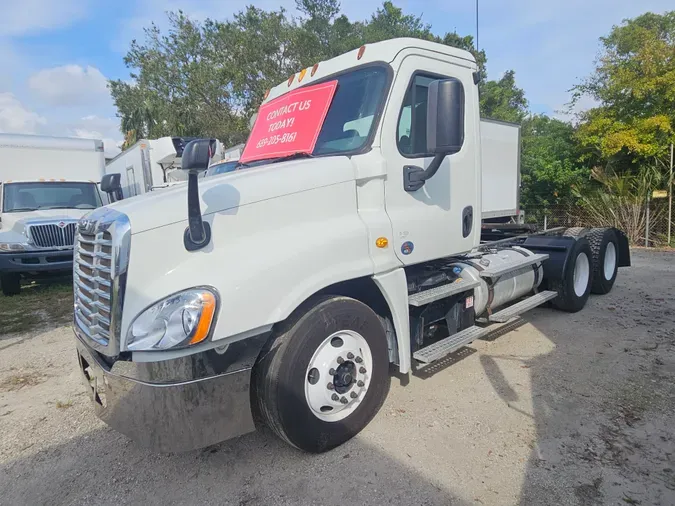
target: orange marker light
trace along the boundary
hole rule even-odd
[[[379,248],[386,248],[388,245],[388,239],[385,237],[378,237],[376,241],[376,246]]]
[[[295,74],[292,74],[289,78],[287,84],[290,87],[294,80],[295,76]]]
[[[298,76],[298,82],[301,82],[305,76],[307,71],[307,69],[302,69],[304,70],[301,70]]]
[[[318,69],[319,65],[317,62],[316,64],[314,64],[311,71],[310,76],[314,76]]]
[[[270,89],[267,89],[264,95],[263,101],[264,99],[265,101],[268,97],[270,93]]]
[[[190,345],[202,342],[208,335],[215,312],[216,304],[215,296],[208,292],[203,292],[201,296],[203,305],[200,319],[195,333],[189,343]]]
[[[366,48],[366,46],[364,45],[360,47],[357,54],[357,60],[359,60],[362,58]]]

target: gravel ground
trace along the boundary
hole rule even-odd
[[[190,504],[255,505],[288,504],[325,505],[339,504],[466,505],[550,504],[675,505],[675,385],[675,253],[633,251],[633,268],[622,270],[611,295],[591,298],[585,310],[572,316],[540,307],[505,333],[501,332],[464,349],[405,386],[393,377],[390,395],[379,415],[361,435],[338,449],[319,456],[303,454],[283,444],[265,430],[203,450],[180,454],[159,455],[139,448],[97,420],[78,377],[72,335],[67,327],[0,339],[0,504]]]

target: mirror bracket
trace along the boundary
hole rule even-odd
[[[446,155],[445,153],[437,153],[434,157],[426,170],[421,168],[421,167],[408,165],[404,167],[403,176],[404,174],[404,190],[407,192],[413,192],[422,188],[427,180],[434,176],[444,159]]]

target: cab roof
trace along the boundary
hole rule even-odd
[[[401,51],[408,49],[418,49],[457,58],[464,61],[477,69],[474,56],[468,51],[447,45],[415,38],[396,38],[362,46],[362,47],[328,60],[320,62],[297,73],[285,81],[271,89],[263,102],[263,104],[288,92],[312,82],[318,81],[338,72],[354,67],[376,62],[384,62],[391,63]]]

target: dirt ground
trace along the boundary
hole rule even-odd
[[[245,506],[282,504],[509,505],[673,505],[675,496],[675,253],[635,250],[633,268],[622,270],[612,293],[603,297],[593,296],[582,312],[570,315],[540,307],[506,333],[500,332],[465,349],[404,386],[394,377],[390,395],[378,417],[356,439],[325,455],[308,455],[288,447],[264,430],[204,450],[181,454],[162,455],[144,451],[97,420],[78,377],[72,335],[67,326],[0,337],[0,504],[215,504]]]

